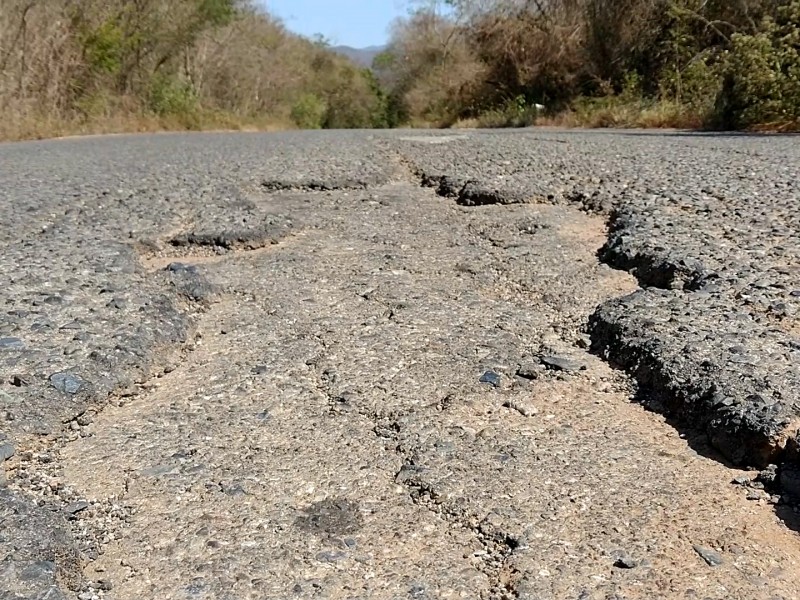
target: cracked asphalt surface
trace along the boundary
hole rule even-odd
[[[454,598],[556,600],[667,598],[800,599],[800,320],[800,148],[795,137],[528,130],[497,132],[320,132],[99,137],[0,145],[0,276],[0,599]]]

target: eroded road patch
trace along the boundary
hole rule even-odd
[[[470,171],[484,159],[480,154],[445,175],[514,201],[468,202],[421,184],[418,174],[398,180],[397,151],[439,177],[439,164],[413,149],[423,141],[338,134],[344,137],[166,136],[193,164],[219,139],[251,170],[220,168],[229,183],[187,187],[187,194],[165,198],[156,180],[139,210],[127,199],[104,218],[112,231],[124,217],[131,251],[114,277],[114,296],[122,299],[133,277],[142,297],[155,296],[181,319],[180,335],[142,337],[142,367],[130,368],[128,387],[96,385],[88,339],[65,370],[91,385],[92,395],[50,419],[48,403],[41,409],[50,430],[36,433],[5,421],[16,453],[8,462],[8,493],[54,519],[35,521],[57,534],[25,554],[16,532],[3,567],[14,599],[49,593],[83,598],[483,598],[488,599],[725,598],[796,598],[800,593],[800,552],[791,498],[779,486],[724,464],[705,428],[694,429],[650,411],[662,396],[639,402],[655,391],[591,353],[589,316],[627,296],[648,294],[639,278],[600,262],[608,236],[601,200],[574,203],[525,184],[523,163],[498,178]],[[62,319],[63,303],[38,301],[32,316],[17,316],[2,336],[19,338],[27,349],[49,338],[25,335],[21,319]],[[65,367],[41,351],[35,363],[19,353],[2,357],[32,383]],[[124,315],[131,327],[151,309],[108,301],[85,314],[87,320]],[[93,201],[84,200],[85,210],[61,223],[64,237],[92,225]],[[640,335],[672,340],[667,320],[660,330],[634,312],[618,317],[627,343],[626,319],[644,319]],[[66,249],[50,244],[78,284],[84,276]],[[440,154],[477,136],[470,134],[429,148]],[[124,159],[126,145],[156,143],[136,138],[114,141]],[[19,279],[18,311],[32,280]],[[29,386],[10,383],[1,389],[24,395]],[[207,190],[207,202],[198,203],[197,188]],[[85,252],[90,256],[96,243],[89,235]],[[533,150],[521,144],[516,161]]]

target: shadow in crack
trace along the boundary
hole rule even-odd
[[[732,470],[747,468],[733,462],[713,445],[707,423],[692,421],[679,411],[669,408],[676,400],[665,393],[646,386],[639,386],[630,401],[640,405],[647,410],[664,416],[666,423],[675,429],[690,448],[699,456],[719,463]],[[800,532],[800,500],[786,484],[788,471],[799,474],[792,479],[800,482],[800,471],[796,471],[790,464],[783,463],[779,457],[775,459],[779,464],[770,466],[760,472],[754,468],[750,469],[751,476],[731,478],[731,484],[743,486],[742,501],[753,500],[746,497],[745,488],[756,493],[757,498],[761,492],[761,502],[774,495],[781,496],[780,502],[773,505],[776,515],[786,526],[794,531]],[[612,368],[625,371],[618,365],[611,364]]]
[[[800,532],[800,513],[797,506],[792,504],[780,504],[775,507],[776,515],[786,526],[796,532]]]

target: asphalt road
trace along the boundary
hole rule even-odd
[[[531,131],[326,132],[95,137],[0,145],[0,600],[309,598],[594,600],[647,598],[800,599],[800,145],[796,137],[630,132]]]

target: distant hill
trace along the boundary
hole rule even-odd
[[[349,58],[358,65],[366,67],[371,67],[374,58],[387,48],[384,46],[373,46],[365,48],[354,48],[347,46],[337,46],[330,48],[335,52],[343,55]]]

